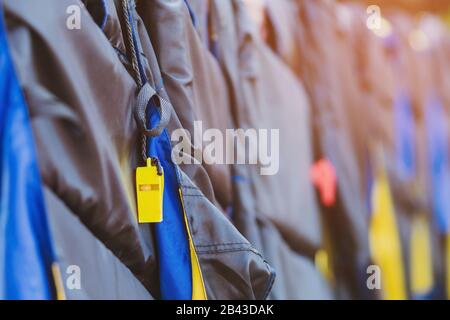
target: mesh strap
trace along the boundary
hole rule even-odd
[[[168,124],[170,120],[170,115],[171,106],[169,102],[161,97],[156,93],[155,89],[151,87],[149,83],[145,83],[142,88],[141,88],[137,97],[135,112],[135,117],[144,135],[148,137],[152,137],[159,136]],[[146,111],[147,107],[153,97],[156,97],[159,103],[155,106],[160,110],[160,120],[157,126],[153,128],[147,128]]]

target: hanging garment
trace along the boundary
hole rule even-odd
[[[400,93],[394,101],[393,114],[395,129],[395,152],[393,156],[396,161],[391,167],[390,178],[397,191],[393,193],[394,203],[399,221],[403,224],[403,237],[402,242],[404,260],[405,274],[407,278],[408,296],[417,299],[426,299],[431,296],[434,286],[434,279],[432,249],[432,243],[430,231],[430,217],[421,194],[424,186],[416,162],[416,157],[419,157],[415,151],[418,140],[415,135],[422,133],[416,126],[412,107],[409,98],[404,94]]]
[[[217,201],[224,210],[232,203],[231,179],[230,166],[225,164],[226,160],[224,151],[227,146],[220,141],[212,141],[213,137],[207,137],[208,141],[204,140],[206,131],[211,129],[225,138],[231,121],[229,96],[225,81],[218,64],[198,36],[192,21],[193,12],[189,12],[186,2],[179,1],[170,5],[163,1],[153,3],[149,2],[140,4],[139,11],[149,32],[160,65],[165,87],[181,124],[190,134],[190,146],[193,150],[191,159],[199,162],[182,164],[183,170],[189,170],[194,181],[213,203]],[[214,154],[205,152],[212,142],[217,142],[218,147]],[[201,165],[205,168],[208,174],[209,178],[202,174]]]
[[[410,284],[412,297],[420,299],[441,299],[446,294],[442,280],[445,276],[445,251],[442,246],[442,239],[438,231],[438,227],[433,212],[430,192],[428,185],[429,172],[427,169],[427,139],[425,119],[421,114],[420,119],[417,124],[417,145],[419,158],[418,161],[418,175],[420,182],[421,190],[425,190],[420,200],[422,211],[418,211],[419,215],[413,217],[411,229],[410,252],[410,275],[411,279]],[[422,257],[431,256],[428,262],[424,257],[420,259],[420,264],[415,264],[419,259],[414,259],[419,253]],[[421,278],[416,278],[414,270],[426,269],[421,274]],[[426,271],[431,270],[432,275],[428,275]],[[431,286],[426,290],[426,283]],[[414,246],[412,242],[414,242],[418,248]],[[428,232],[428,237],[424,234]],[[417,236],[420,240],[416,240]],[[431,281],[427,280],[431,278]]]
[[[218,15],[221,13],[216,32],[220,31],[219,54],[221,65],[231,82],[233,94],[236,100],[234,118],[238,127],[274,130],[279,130],[279,163],[272,175],[263,175],[260,162],[253,172],[252,177],[256,209],[258,213],[267,217],[277,225],[294,228],[296,233],[312,246],[320,248],[322,239],[320,222],[315,194],[309,174],[312,161],[311,138],[309,115],[309,103],[302,85],[286,67],[258,37],[246,13],[245,8],[240,1],[232,1],[230,5],[216,3]],[[223,27],[224,21],[233,21],[233,13],[235,29]],[[237,39],[238,45],[231,51],[230,39]]]
[[[414,119],[410,117],[410,98],[403,88],[404,84],[401,80],[397,80],[400,85],[395,82],[395,74],[392,69],[392,42],[378,38],[371,30],[364,28],[365,32],[359,32],[356,43],[360,48],[360,63],[365,71],[362,80],[361,87],[365,88],[369,103],[369,114],[364,115],[364,120],[372,124],[371,129],[368,134],[371,161],[373,174],[370,224],[371,244],[371,255],[385,277],[382,282],[382,299],[405,299],[409,298],[408,285],[409,277],[408,262],[410,233],[409,228],[410,218],[415,208],[412,199],[415,195],[409,192],[416,189],[412,187],[415,177],[415,167],[411,168],[416,155],[413,151],[414,137],[410,135],[415,133],[413,124]],[[384,153],[388,160],[380,159],[374,152],[373,146],[381,144]],[[396,241],[389,255],[383,247],[383,242]],[[385,81],[379,82],[380,74],[384,75]],[[360,21],[361,26],[366,22]],[[375,70],[381,72],[374,74]],[[364,58],[367,53],[368,57]]]
[[[321,232],[315,196],[309,173],[311,159],[308,103],[302,85],[285,66],[258,37],[248,17],[242,1],[211,1],[209,9],[210,25],[209,33],[214,50],[214,56],[218,59],[230,89],[234,127],[246,129],[279,129],[280,139],[279,171],[272,175],[262,176],[260,170],[262,165],[233,166],[233,175],[234,201],[232,217],[236,226],[263,254],[272,265],[282,266],[275,282],[270,298],[282,298],[293,299],[308,296],[308,290],[300,285],[286,285],[291,279],[290,275],[296,272],[305,272],[303,276],[322,281],[314,295],[310,290],[311,297],[330,297],[329,288],[324,284],[322,276],[310,260],[304,258],[314,259],[314,255],[321,247]],[[264,239],[280,239],[280,244],[296,253],[296,255],[277,255]],[[263,236],[259,221],[264,221],[268,231]],[[303,262],[311,267],[301,268]]]
[[[161,298],[167,300],[186,300],[195,299],[207,300],[202,276],[195,250],[192,246],[188,223],[185,217],[178,180],[178,170],[172,162],[172,152],[171,143],[165,128],[169,120],[168,115],[172,112],[170,103],[159,97],[157,93],[150,85],[145,72],[146,63],[141,56],[142,46],[138,29],[138,18],[134,1],[121,1],[126,28],[128,29],[127,40],[128,53],[131,58],[131,64],[135,67],[133,75],[137,82],[139,91],[137,101],[136,111],[141,113],[136,115],[142,123],[138,123],[144,132],[143,139],[148,140],[142,145],[143,161],[148,165],[156,166],[157,175],[162,175],[162,183],[157,184],[163,194],[162,199],[161,218],[156,221],[155,230],[157,254],[159,270],[160,292]],[[154,129],[157,133],[151,133]],[[135,179],[138,180],[138,172]]]
[[[400,92],[394,100],[393,113],[393,119],[395,131],[393,161],[394,165],[390,165],[390,180],[395,192],[393,192],[395,209],[402,234],[402,242],[406,282],[408,286],[408,296],[417,299],[425,299],[431,295],[434,288],[433,279],[434,275],[433,271],[432,246],[430,231],[430,218],[425,203],[423,178],[420,174],[416,160],[419,156],[416,152],[417,144],[420,140],[415,137],[422,133],[415,124],[416,120],[410,99],[404,92]]]
[[[82,10],[78,1],[65,0],[56,2],[48,0],[38,2],[18,1],[4,1],[9,38],[13,57],[29,108],[37,146],[39,166],[43,182],[73,214],[129,268],[138,276],[144,271],[152,255],[149,248],[145,248],[135,216],[132,171],[137,162],[136,149],[137,131],[132,111],[136,86],[116,51],[124,47],[115,7],[111,5],[105,29],[106,35],[100,29],[87,10]],[[82,29],[69,29],[66,24],[70,15],[65,12],[70,5],[77,10]],[[49,212],[56,209],[48,206]]]
[[[434,216],[434,224],[433,235],[438,238],[437,243],[433,245],[433,253],[435,265],[439,266],[437,271],[435,295],[437,298],[450,297],[450,277],[449,268],[450,246],[448,232],[442,232],[442,219],[436,213],[441,210],[434,210],[440,201],[434,197],[441,197],[434,191],[444,186],[434,185],[434,183],[440,183],[444,180],[448,170],[448,165],[444,164],[447,158],[449,137],[442,137],[436,141],[434,146],[429,144],[429,140],[434,138],[430,137],[432,131],[444,133],[445,132],[449,133],[448,127],[449,111],[449,93],[448,86],[449,82],[448,65],[448,49],[450,43],[448,29],[439,19],[430,15],[424,15],[420,21],[420,30],[424,32],[429,46],[421,52],[416,52],[418,56],[423,56],[427,63],[420,63],[422,73],[427,71],[428,77],[431,78],[423,90],[423,105],[425,116],[425,138],[426,150],[425,154],[429,157],[425,162],[429,180],[428,190]],[[440,120],[436,125],[442,128],[429,128],[435,125],[429,114],[435,112],[440,113]],[[442,176],[440,182],[436,178],[438,170]],[[442,148],[440,157],[437,153],[438,148]],[[428,153],[433,148],[434,157]],[[433,107],[433,104],[440,105],[442,107]],[[444,200],[440,204],[444,206]],[[440,143],[442,147],[437,147]],[[446,278],[446,282],[441,280]],[[441,169],[437,169],[440,165]],[[442,209],[446,211],[449,209]]]
[[[58,297],[55,285],[55,276],[60,281],[52,239],[49,229],[40,176],[37,165],[36,154],[27,108],[17,79],[9,52],[3,20],[3,11],[0,5],[0,253],[0,299],[28,299],[33,300],[63,298],[60,286]]]
[[[428,103],[427,96],[439,86],[441,66],[434,68],[436,61],[443,61],[439,57],[436,45],[432,39],[439,38],[439,32],[433,31],[428,36],[422,23],[418,25],[407,16],[403,14],[396,14],[390,18],[394,29],[399,31],[394,34],[398,37],[391,47],[393,47],[397,65],[392,71],[397,75],[401,75],[401,80],[409,90],[411,112],[415,122],[415,133],[414,138],[417,151],[416,154],[414,184],[396,186],[396,194],[400,189],[404,197],[396,196],[400,201],[398,209],[407,210],[409,221],[405,221],[410,238],[404,245],[407,250],[418,252],[426,244],[418,245],[417,235],[425,242],[425,237],[420,235],[419,230],[430,229],[429,254],[423,251],[423,255],[431,255],[431,260],[427,261],[423,260],[419,266],[414,260],[414,255],[410,255],[409,263],[410,283],[410,294],[413,299],[439,299],[443,294],[442,280],[444,276],[444,268],[443,261],[444,253],[441,249],[442,238],[439,234],[436,221],[433,217],[432,199],[433,195],[429,185],[428,152],[426,108]],[[414,270],[419,269],[432,270],[432,275],[423,274],[421,279],[433,278],[427,292],[415,285],[418,281],[414,276]],[[419,32],[425,36],[429,45],[421,48],[414,44],[412,40]],[[418,228],[418,223],[427,224]],[[422,221],[418,215],[423,216]],[[403,121],[407,121],[406,117]],[[430,266],[426,266],[427,262]]]
[[[196,29],[201,37],[202,42],[207,46],[219,63],[226,80],[230,103],[231,127],[241,127],[246,128],[245,112],[239,112],[238,106],[243,105],[243,94],[242,90],[238,89],[240,84],[238,68],[239,63],[238,46],[239,46],[236,27],[234,21],[231,3],[224,2],[188,0],[197,18]],[[238,229],[258,250],[262,250],[259,230],[256,220],[256,216],[254,190],[251,179],[254,169],[246,165],[239,165],[233,164],[231,167],[233,202],[227,213],[228,213],[234,224]],[[202,15],[206,12],[206,17],[202,19]],[[229,65],[234,67],[228,71]],[[224,47],[229,48],[225,51],[222,51]]]
[[[58,263],[60,268],[67,300],[150,300],[154,299],[134,274],[100,241],[87,229],[66,205],[48,188],[44,187],[45,202],[47,206],[55,209],[50,211],[48,217]]]
[[[430,185],[432,192],[432,200],[434,213],[436,216],[440,232],[446,234],[450,228],[450,199],[446,192],[450,187],[450,160],[448,139],[449,135],[447,123],[447,116],[438,97],[430,97],[426,105],[426,114],[428,141],[429,169],[431,173],[431,177]]]
[[[407,289],[405,279],[402,247],[399,235],[393,201],[388,179],[385,170],[380,167],[375,175],[372,198],[372,204],[373,212],[371,216],[369,234],[371,250],[374,263],[380,268],[383,298],[389,300],[402,300],[407,299]]]
[[[299,250],[287,243],[281,233],[276,226],[263,216],[259,216],[256,220],[260,231],[260,238],[261,244],[267,259],[277,272],[277,278],[274,284],[273,290],[270,296],[271,300],[287,300],[291,299],[302,300],[330,300],[334,298],[333,292],[330,288],[329,280],[319,267],[317,261],[313,257],[303,254],[299,254]],[[311,253],[316,256],[316,251]]]
[[[404,269],[406,292],[408,298],[426,298],[433,290],[433,282],[421,280],[434,278],[433,261],[420,261],[421,265],[416,264],[419,260],[415,258],[417,255],[426,256],[432,251],[432,238],[426,239],[420,231],[430,227],[431,221],[427,204],[425,179],[426,175],[422,163],[422,156],[426,154],[422,147],[422,140],[423,132],[420,115],[417,111],[420,99],[421,86],[410,80],[419,77],[411,70],[417,70],[417,61],[413,63],[411,57],[411,51],[408,40],[407,25],[411,22],[408,17],[400,16],[383,20],[383,31],[378,33],[363,27],[364,32],[359,32],[357,43],[361,51],[360,67],[365,70],[362,85],[366,90],[365,94],[369,103],[369,113],[364,116],[365,121],[371,123],[369,137],[372,144],[381,143],[387,157],[386,166],[394,209],[396,224],[401,243],[401,252]],[[426,283],[430,285],[426,294],[422,291],[416,293],[413,289],[418,282]],[[418,280],[414,271],[419,269],[432,272],[424,275]],[[373,155],[372,163],[378,162]],[[384,81],[379,81],[381,74]],[[391,263],[396,264],[395,258]],[[427,248],[428,253],[423,251]],[[421,228],[416,227],[420,224]]]
[[[428,70],[428,83],[424,85],[423,104],[428,150],[427,149],[428,158],[427,165],[430,173],[429,180],[429,185],[431,193],[433,210],[436,218],[440,233],[444,234],[448,232],[450,224],[450,217],[449,213],[450,205],[450,199],[446,195],[446,191],[449,186],[450,168],[449,139],[448,116],[449,110],[445,100],[448,90],[442,88],[442,83],[445,82],[446,78],[442,71],[441,63],[444,62],[442,58],[443,53],[439,41],[442,37],[442,26],[436,21],[424,18],[420,26],[430,41],[430,45],[422,52],[418,53],[425,62],[423,73],[426,67]]]
[[[335,2],[302,0],[293,2],[298,7],[281,16],[274,8],[276,3],[268,6],[268,23],[274,39],[283,39],[271,47],[291,68],[303,82],[311,104],[311,119],[314,135],[314,157],[316,161],[324,159],[332,164],[336,173],[337,187],[336,200],[333,206],[322,205],[322,218],[328,230],[331,246],[330,253],[334,257],[332,263],[336,279],[336,288],[341,298],[357,297],[362,298],[369,298],[373,296],[373,292],[368,291],[363,280],[366,276],[366,269],[371,264],[369,256],[367,199],[364,180],[365,170],[364,128],[358,118],[363,111],[360,106],[365,102],[358,86],[354,71],[357,49],[348,44],[352,36],[353,29],[347,27],[353,23],[351,14],[345,19],[341,19],[341,11]],[[294,27],[290,33],[294,40],[278,34],[290,25]],[[296,25],[284,21],[292,17],[292,11],[296,13]],[[286,2],[288,7],[294,6],[291,0]]]
[[[410,279],[411,293],[415,299],[427,299],[434,288],[434,278],[433,265],[431,233],[430,223],[425,214],[420,214],[412,217],[412,220],[410,246]]]
[[[353,26],[352,30],[357,30],[356,47],[359,52],[357,62],[358,70],[362,70],[361,92],[363,93],[367,112],[360,117],[370,130],[367,139],[370,143],[381,142],[388,158],[386,165],[393,199],[398,229],[400,235],[406,285],[408,289],[408,297],[419,298],[433,298],[440,281],[428,281],[427,279],[439,279],[439,257],[437,246],[438,240],[434,232],[427,233],[431,236],[424,244],[425,238],[419,231],[426,229],[434,230],[429,208],[426,189],[426,170],[423,165],[426,152],[423,139],[424,133],[420,109],[423,90],[428,82],[428,69],[423,59],[415,59],[409,43],[412,20],[407,16],[397,14],[389,17],[391,24],[387,20],[383,20],[383,32],[375,33],[364,27]],[[415,256],[419,253],[423,256],[429,255],[431,250],[432,261],[422,261],[417,266]],[[413,290],[417,282],[429,284],[428,292],[424,293],[424,285],[419,293]],[[419,269],[428,271],[432,274],[423,274],[421,280],[416,278],[413,271]],[[362,26],[367,22],[361,17],[358,25]],[[421,228],[417,228],[417,224],[421,224]],[[384,81],[379,81],[381,75]],[[428,253],[422,248],[428,248]]]
[[[265,299],[271,290],[274,278],[274,273],[272,269],[248,241],[241,236],[224,215],[210,200],[211,192],[204,194],[203,190],[211,190],[209,178],[199,166],[190,167],[181,166],[182,171],[173,161],[171,155],[169,134],[182,127],[175,109],[170,105],[172,116],[165,131],[157,138],[153,138],[148,141],[150,155],[160,157],[165,170],[172,170],[176,175],[181,194],[183,211],[181,215],[185,220],[190,249],[192,272],[192,292],[193,298],[198,297],[212,299]],[[141,59],[142,74],[166,101],[172,101],[169,90],[165,90],[156,57],[147,34],[144,21],[137,19],[139,41],[136,41],[138,49],[143,51],[140,56],[148,59]],[[148,10],[142,10],[145,6],[139,10],[145,20],[158,8],[163,15],[176,12],[183,14],[187,13],[184,1],[173,2],[171,7],[166,7],[166,3],[154,1],[155,6]],[[149,115],[149,123],[154,126],[159,116],[153,107]],[[180,250],[166,252],[166,261],[170,263],[170,255],[177,254]],[[166,236],[171,236],[170,230],[171,226],[167,224]],[[164,230],[160,227],[159,237],[161,241]],[[199,285],[197,280],[203,280],[203,286]],[[177,42],[175,48],[183,42]],[[179,51],[173,50],[174,55]],[[189,152],[184,155],[189,157]],[[200,190],[197,185],[201,186]]]
[[[298,26],[299,10],[299,6],[296,0],[283,0],[279,1],[275,0],[264,1],[264,9],[265,18],[263,21],[263,25],[260,29],[265,30],[265,41],[272,49],[289,67],[297,76],[301,75],[302,69],[300,48],[298,44],[298,37],[300,36],[301,30]],[[308,81],[306,79],[302,81]]]
[[[416,155],[415,130],[416,132],[414,117],[410,102],[406,94],[400,93],[396,98],[394,102],[394,125],[396,133],[395,150],[396,148],[396,170],[403,180],[414,178],[416,170]]]
[[[433,54],[430,58],[432,74],[435,76],[432,91],[434,88],[442,102],[442,106],[448,122],[449,107],[450,105],[450,94],[448,88],[449,83],[450,85],[449,68],[450,39],[447,27],[439,20],[435,17],[430,16],[423,18],[422,27],[425,31],[429,39],[433,39]],[[450,240],[449,231],[444,234],[440,234],[441,254],[442,276],[438,279],[446,279],[443,290],[446,294],[447,300],[450,296]]]

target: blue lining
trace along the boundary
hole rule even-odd
[[[179,179],[177,167],[173,163],[171,158],[172,146],[166,129],[161,135],[148,140],[148,155],[151,157],[158,157],[164,169],[165,179],[164,202],[163,201],[164,218],[163,222],[155,225],[157,243],[160,279],[160,287],[162,299],[176,300],[188,300],[192,299],[192,274],[190,256],[190,250],[182,206],[179,191]],[[160,115],[158,111],[154,106],[150,106],[150,113],[148,117],[148,121],[152,127],[158,124],[160,120]]]
[[[191,19],[191,20],[193,24],[195,28],[197,25],[196,17],[194,11],[193,11],[191,6],[187,0],[184,0],[185,3],[188,9]]]
[[[232,177],[232,182],[238,183],[242,183],[247,182],[247,179],[243,176],[239,175],[235,175],[233,176]]]
[[[373,212],[372,196],[374,185],[374,175],[371,158],[370,159],[370,154],[368,149],[366,149],[365,152],[365,161],[366,165],[365,168],[366,188],[366,206],[368,210],[369,217],[372,216]]]
[[[2,12],[0,7],[0,145],[0,299],[50,299],[55,298],[55,291],[51,268],[55,258],[46,212],[30,122],[26,105],[9,54],[2,16]]]
[[[102,21],[100,28],[104,31],[104,28],[105,29],[109,14],[108,6],[106,0],[101,0],[102,7],[104,12],[103,11],[104,15]]]
[[[448,131],[449,129],[446,122],[447,117],[444,110],[440,99],[436,97],[430,97],[426,105],[426,119],[428,143],[428,169],[430,173],[430,186],[433,209],[438,225],[440,232],[445,233],[450,232],[450,197],[448,193],[450,189],[450,160]]]
[[[396,136],[396,166],[401,178],[405,180],[414,178],[416,174],[416,166],[415,129],[415,122],[410,99],[406,93],[400,92],[396,97],[394,103],[394,120]]]

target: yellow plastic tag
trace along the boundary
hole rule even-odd
[[[158,167],[152,164],[151,158],[147,158],[147,167],[139,167],[136,171],[136,187],[138,211],[138,223],[159,223],[163,221],[163,204],[164,182],[164,173],[161,167],[161,175],[158,174]]]

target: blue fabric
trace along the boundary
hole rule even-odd
[[[160,287],[162,299],[175,300],[192,300],[192,274],[190,256],[190,250],[182,205],[180,198],[177,171],[178,170],[173,163],[171,157],[172,150],[170,140],[167,132],[165,129],[161,136],[149,139],[148,144],[148,155],[151,157],[158,157],[164,169],[165,183],[163,209],[163,222],[155,225],[156,233],[160,278]],[[150,105],[149,120],[151,127],[155,126],[159,123],[160,117],[159,113],[155,107]]]
[[[54,254],[47,220],[33,140],[28,114],[18,82],[16,78],[7,46],[5,31],[3,24],[1,8],[0,9],[0,299],[50,299],[54,298],[53,282],[51,272],[51,265],[54,260]]]
[[[104,31],[108,20],[109,12],[108,4],[107,4],[106,0],[102,0],[101,3],[103,11],[104,16],[103,17],[100,28]]]
[[[428,155],[429,159],[428,163],[428,167],[430,174],[430,188],[432,192],[432,200],[433,210],[438,224],[439,230],[443,233],[450,232],[450,171],[449,142],[447,122],[447,116],[439,99],[435,97],[431,97],[426,106],[426,115]]]
[[[399,93],[394,102],[394,116],[395,126],[396,162],[397,170],[400,175],[400,178],[405,179],[413,179],[416,173],[416,160],[415,156],[416,152],[415,143],[415,122],[410,100],[405,93]]]
[[[374,183],[374,174],[372,164],[372,160],[371,162],[369,151],[365,149],[365,164],[366,196],[366,208],[367,206],[369,216],[371,216],[373,213],[372,195],[373,191]]]

